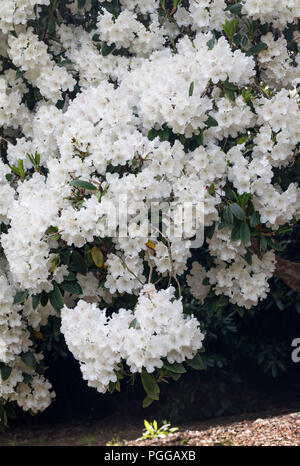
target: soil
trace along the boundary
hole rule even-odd
[[[138,419],[120,418],[114,416],[95,421],[79,421],[54,423],[41,425],[21,425],[10,428],[6,433],[0,434],[0,446],[46,446],[86,446],[111,445],[134,446],[152,445],[199,446],[203,445],[216,446],[233,446],[237,445],[254,446],[300,446],[300,402],[281,405],[276,405],[270,408],[257,412],[214,418],[210,420],[194,421],[177,425],[178,431],[163,438],[145,439],[136,440],[142,436],[144,426],[142,417]]]

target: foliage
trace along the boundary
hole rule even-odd
[[[296,1],[291,8],[276,0],[271,11],[263,1],[258,14],[249,0],[200,2],[186,1],[135,2],[83,0],[33,0],[26,5],[16,0],[0,5],[0,329],[3,341],[0,357],[0,427],[5,427],[15,405],[34,414],[48,407],[54,396],[51,385],[44,377],[49,362],[72,353],[79,362],[85,380],[102,394],[120,392],[121,386],[139,384],[145,392],[143,407],[150,407],[173,382],[179,383],[191,374],[197,380],[209,371],[232,372],[238,379],[248,367],[276,378],[289,368],[291,331],[297,328],[300,309],[299,297],[275,276],[277,256],[299,262],[299,176],[300,172],[299,97],[299,18]],[[192,227],[179,239],[163,230],[164,220],[192,200],[193,205],[203,203],[204,220],[195,219],[197,229],[204,228],[204,243],[195,248],[186,245],[196,236]],[[111,231],[114,208],[124,193],[129,199],[132,237],[119,235],[122,226],[119,216],[116,231]],[[136,233],[150,214],[150,203],[168,202],[167,216],[159,212],[157,225],[151,225],[144,236]],[[167,435],[169,427],[147,422],[145,435]],[[135,219],[135,200],[148,210],[143,221]]]
[[[145,429],[144,429],[142,437],[139,439],[148,439],[159,438],[163,438],[177,431],[179,429],[176,427],[171,427],[171,424],[166,421],[163,421],[163,425],[159,428],[158,429],[158,424],[156,420],[152,422],[150,422],[146,420],[144,420]]]

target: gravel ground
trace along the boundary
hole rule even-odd
[[[265,413],[255,414],[253,420],[236,420],[236,418],[222,418],[209,424],[203,425],[200,424],[193,427],[182,426],[179,431],[163,439],[142,440],[124,443],[127,445],[165,445],[212,446],[300,446],[300,411],[287,414],[275,415],[271,413],[267,414]]]
[[[271,407],[254,413],[246,413],[228,417],[220,417],[205,421],[194,421],[176,426],[180,429],[166,438],[146,440],[136,440],[141,437],[144,426],[142,418],[137,419],[112,416],[98,421],[84,421],[44,424],[16,426],[11,428],[5,433],[0,434],[0,446],[17,446],[21,445],[38,446],[89,446],[106,445],[109,441],[111,445],[138,446],[149,445],[202,446],[200,445],[217,446],[221,445],[228,446],[300,446],[300,402]]]

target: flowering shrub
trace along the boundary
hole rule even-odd
[[[300,192],[296,174],[300,136],[297,86],[300,81],[299,32],[300,0],[277,1],[171,0],[110,0],[10,0],[0,3],[0,125],[1,129],[0,192],[1,249],[0,254],[0,398],[3,404],[13,402],[34,413],[47,408],[55,394],[45,376],[40,340],[51,316],[61,317],[61,331],[72,354],[80,362],[83,378],[100,392],[120,390],[120,380],[126,376],[133,381],[139,373],[146,392],[144,407],[159,397],[159,383],[185,372],[184,363],[201,369],[201,352],[204,335],[197,317],[186,313],[180,288],[188,286],[201,306],[209,296],[216,295],[237,306],[249,309],[267,296],[276,265],[275,251],[281,251],[280,237],[300,219]],[[165,207],[158,210],[158,223],[149,215],[154,204]],[[108,311],[120,296],[128,306]],[[203,252],[200,261],[195,259],[200,248]],[[196,207],[197,216],[187,208]],[[169,218],[169,228],[162,226]]]

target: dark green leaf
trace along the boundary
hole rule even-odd
[[[218,124],[217,120],[216,120],[211,116],[209,114],[207,121],[206,119],[205,124],[209,127],[213,127],[218,126]]]
[[[239,224],[235,224],[233,228],[231,234],[231,240],[234,241],[239,240],[240,238],[240,226]]]
[[[206,44],[209,50],[212,50],[214,47],[216,40],[216,38],[214,37],[210,39]]]
[[[260,239],[260,245],[262,250],[266,250],[267,246],[268,242],[267,244],[267,240],[265,236],[261,236]]]
[[[242,223],[240,229],[240,237],[244,245],[248,244],[251,238],[251,235],[249,227],[247,223]]]
[[[214,233],[216,224],[215,221],[212,225],[206,228],[206,235],[208,239],[211,239]]]
[[[147,136],[150,141],[154,140],[158,135],[158,131],[154,129],[153,129],[149,130],[149,131]]]
[[[232,225],[234,220],[232,211],[231,211],[229,207],[228,207],[224,209],[223,214],[223,219],[227,226],[228,226]]]
[[[101,48],[101,52],[103,56],[107,56],[115,49],[116,45],[114,43],[110,45],[106,44],[108,43],[103,43],[102,47]]]
[[[32,383],[33,378],[30,374],[24,373],[22,373],[23,378],[23,382],[26,384],[30,383],[31,381]]]
[[[71,185],[79,189],[93,190],[93,191],[97,190],[97,187],[94,185],[88,182],[81,180],[77,179],[70,182],[70,186]]]
[[[190,86],[189,87],[189,96],[192,96],[193,95],[194,87],[194,82],[191,82]]]
[[[236,218],[240,220],[244,220],[245,214],[244,215],[244,210],[237,204],[235,203],[233,203],[229,206],[232,213]]]
[[[146,393],[151,399],[156,400],[158,399],[159,391],[160,393],[159,387],[155,378],[152,374],[150,374],[144,369],[143,368],[141,375],[141,379],[143,387]]]
[[[242,8],[242,4],[243,3],[239,2],[232,5],[227,6],[227,9],[226,7],[225,11],[229,11],[230,13],[238,15],[241,14]]]
[[[87,266],[85,262],[85,261],[81,255],[81,254],[76,251],[72,251],[71,260],[72,258],[72,264],[73,270],[83,275],[86,275],[87,273]]]
[[[129,326],[129,328],[135,328],[137,323],[137,319],[136,318],[132,320]]]
[[[272,240],[272,246],[276,251],[281,252],[284,250],[284,249],[280,243],[274,238]]]
[[[29,367],[35,369],[37,364],[37,362],[34,356],[34,354],[30,351],[27,352],[22,354],[21,353],[21,358],[24,363]]]
[[[64,59],[66,60],[63,60],[59,63],[58,64],[59,67],[64,67],[68,65],[72,64],[72,61],[68,59]]]
[[[84,292],[83,291],[80,285],[77,281],[64,281],[64,282],[60,284],[61,288],[71,294],[76,295],[80,295]]]
[[[196,370],[204,370],[205,366],[204,367],[204,363],[200,355],[199,354],[195,354],[197,355],[191,360],[188,360],[186,361],[189,366]]]
[[[27,291],[18,291],[14,297],[14,304],[17,304],[24,303],[24,302],[27,298],[29,294],[29,292]]]
[[[202,282],[203,285],[208,286],[210,285],[209,278],[207,277],[205,277]]]
[[[12,368],[9,366],[3,363],[0,363],[0,369],[2,381],[6,381],[10,376],[12,371]]]
[[[48,294],[44,291],[42,291],[41,296],[41,304],[44,308],[47,305],[48,301]]]
[[[228,100],[235,101],[235,92],[233,90],[226,88],[224,89],[225,95],[230,99]]]
[[[142,407],[145,408],[149,407],[149,406],[153,403],[154,399],[148,396],[146,396],[143,401],[142,403]]]
[[[53,290],[49,293],[49,298],[50,302],[55,310],[59,312],[64,305],[64,302],[63,297],[59,288],[56,282],[52,281],[53,286]]]
[[[163,367],[163,368],[168,370],[168,371],[180,374],[186,373],[186,370],[183,365],[184,364],[176,363],[171,364],[166,361],[165,360]]]
[[[251,215],[250,220],[250,225],[251,227],[255,227],[261,223],[260,216],[259,212],[256,211]]]
[[[247,252],[244,257],[244,258],[249,265],[252,265],[252,255],[250,251],[248,249]]]
[[[56,25],[55,21],[53,17],[52,16],[49,20],[48,25],[48,32],[51,36],[55,36],[56,29]]]
[[[41,296],[40,294],[36,294],[38,295],[33,295],[32,298],[32,306],[34,310],[37,308],[40,302]]]
[[[250,48],[245,54],[247,56],[249,56],[257,54],[264,50],[268,48],[268,45],[265,43],[262,42]]]

